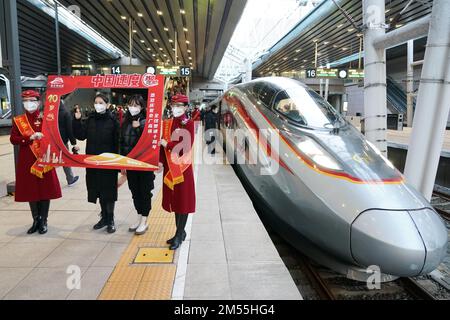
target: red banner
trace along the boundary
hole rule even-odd
[[[162,111],[164,92],[164,76],[160,75],[156,76],[151,74],[122,74],[120,75],[73,76],[48,76],[48,82],[44,116],[43,131],[44,137],[41,142],[41,156],[38,162],[43,165],[92,168],[136,170],[143,171],[153,171],[158,169],[159,157],[159,144],[161,133]],[[107,153],[99,155],[77,155],[71,154],[64,144],[59,133],[58,120],[60,98],[79,89],[115,89],[113,88],[128,89],[148,89],[147,104],[147,115],[145,129],[138,143],[127,157],[111,153]]]

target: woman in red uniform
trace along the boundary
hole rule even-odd
[[[29,202],[30,207],[33,219],[33,226],[28,230],[28,235],[37,231],[41,234],[47,233],[47,221],[50,204],[50,200],[61,198],[61,188],[54,168],[50,167],[42,167],[37,165],[37,160],[40,155],[40,141],[43,137],[42,131],[42,117],[39,109],[40,105],[40,96],[38,92],[31,90],[27,90],[22,93],[23,104],[26,111],[25,114],[15,117],[13,123],[10,140],[13,145],[19,146],[19,153],[16,171],[15,202]]]
[[[179,247],[186,237],[185,227],[188,218],[188,214],[194,213],[196,200],[195,195],[195,188],[192,163],[192,155],[191,151],[194,140],[194,123],[186,115],[186,111],[188,103],[188,98],[183,95],[172,96],[172,104],[173,118],[163,121],[163,138],[161,141],[161,158],[164,169],[163,201],[162,205],[164,210],[175,213],[175,219],[177,228],[175,236],[167,241],[171,250],[175,250]]]

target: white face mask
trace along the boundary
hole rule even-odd
[[[106,110],[106,105],[102,104],[95,104],[94,106],[97,113],[104,113]]]
[[[39,107],[39,103],[36,101],[24,101],[23,105],[24,105],[25,110],[31,113],[35,112],[38,108]]]
[[[139,107],[130,106],[129,108],[128,108],[131,115],[132,117],[133,115],[133,117],[137,115],[141,112],[141,108]]]
[[[184,107],[174,107],[173,106],[172,111],[174,117],[178,117],[182,116],[185,112]]]

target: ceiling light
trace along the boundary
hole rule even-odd
[[[166,27],[164,27],[165,32],[166,31],[168,31],[170,30]]]
[[[143,17],[143,14],[141,13],[137,13],[138,17]]]
[[[191,53],[191,50],[189,49],[186,51],[189,53]]]
[[[133,33],[137,33],[137,30],[133,30]]]
[[[187,28],[183,28],[184,31],[187,32],[188,32],[188,29]]]
[[[297,49],[296,52],[297,53],[301,51],[301,49]]]
[[[145,43],[145,40],[140,40],[141,43]]]
[[[173,40],[171,39],[168,40],[170,41],[168,42],[173,43]]]
[[[180,13],[183,14],[185,14],[186,13],[184,9],[180,9]]]
[[[121,16],[122,21],[123,20],[126,20],[128,18],[125,16]]]
[[[153,30],[151,28],[147,28],[147,31],[151,32]]]
[[[163,15],[163,12],[159,10],[157,12],[158,15]]]
[[[151,48],[147,48],[148,51],[151,51]]]
[[[153,39],[155,40],[153,41],[157,43],[158,41],[158,39]]]
[[[190,41],[186,40],[186,44],[190,44]]]
[[[192,57],[189,57],[189,60],[192,60]]]
[[[159,48],[160,51],[163,51],[163,48]]]

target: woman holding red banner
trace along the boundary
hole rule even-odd
[[[172,98],[172,106],[173,118],[163,121],[163,137],[161,140],[161,153],[160,157],[164,171],[163,199],[162,203],[163,209],[169,212],[175,212],[176,230],[175,236],[167,241],[171,250],[176,250],[186,238],[185,226],[188,218],[188,214],[194,213],[196,200],[195,195],[195,188],[192,163],[192,147],[194,140],[194,123],[186,116],[186,112],[189,101],[187,96],[183,95],[177,95]]]
[[[126,174],[130,191],[131,191],[134,205],[137,212],[137,219],[135,223],[129,227],[129,232],[135,232],[136,236],[145,234],[148,228],[147,220],[151,209],[152,190],[154,189],[154,184],[155,174],[151,171],[140,171],[128,170],[122,174]],[[125,115],[123,124],[121,128],[120,147],[120,154],[126,156],[129,154],[138,143],[141,136],[145,130],[146,118],[146,105],[145,101],[141,95],[133,95],[128,102],[128,110]]]
[[[113,153],[117,154],[119,150],[119,136],[120,132],[119,123],[109,109],[109,100],[107,96],[101,93],[96,96],[94,101],[95,113],[91,114],[86,120],[81,120],[82,117],[81,112],[76,112],[74,116],[73,127],[75,138],[82,141],[86,140],[86,154],[93,155],[98,155],[104,153]],[[114,209],[118,196],[118,170],[100,169],[92,169],[88,168],[86,171],[86,182],[88,194],[88,202],[95,203],[99,200],[101,207],[101,219],[93,228],[97,230],[107,227],[107,233],[114,233],[116,230],[114,219]]]
[[[37,164],[38,157],[40,156],[40,141],[43,137],[42,130],[42,117],[39,109],[40,105],[40,94],[32,90],[27,90],[22,93],[23,104],[26,111],[25,114],[14,117],[10,140],[12,144],[19,147],[19,153],[16,171],[15,202],[29,202],[30,207],[33,219],[33,225],[26,233],[32,234],[38,231],[40,235],[48,232],[47,222],[50,204],[50,200],[61,198],[61,188],[54,168],[48,166],[42,167]]]

